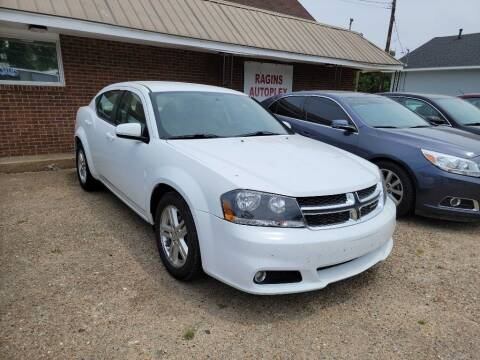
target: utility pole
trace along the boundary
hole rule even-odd
[[[352,24],[354,20],[353,18],[350,18],[349,29],[350,31],[352,28]]]
[[[393,30],[393,26],[395,21],[396,3],[396,0],[392,0],[391,14],[390,19],[389,27],[387,37],[385,52],[386,51],[388,54],[390,50],[391,39]]]
[[[390,19],[388,32],[387,36],[385,52],[390,53],[391,38],[392,36],[393,28],[395,20],[396,2],[396,0],[392,0],[391,10],[391,14]],[[384,73],[380,73],[380,78],[379,91],[382,92],[384,87],[384,77],[385,79]]]

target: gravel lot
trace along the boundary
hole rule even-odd
[[[80,190],[73,170],[0,175],[0,358],[5,359],[68,359],[255,358],[335,358],[478,359],[480,352],[480,225],[451,223],[415,218],[400,221],[396,230],[394,251],[389,259],[363,274],[312,293],[272,297],[259,297],[242,293],[207,277],[194,283],[179,283],[168,275],[160,262],[151,228],[106,190],[90,194]]]

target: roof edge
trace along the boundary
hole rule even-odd
[[[361,70],[403,70],[403,65],[360,62],[353,60],[333,58],[268,49],[226,43],[149,31],[103,23],[58,16],[11,9],[0,7],[0,21],[24,24],[34,24],[46,26],[57,32],[65,34],[110,40],[140,43],[139,40],[146,45],[186,48],[199,51],[218,52],[230,53],[238,56],[255,57],[281,61],[300,62],[322,64],[329,64],[353,68]]]

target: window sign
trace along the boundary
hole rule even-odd
[[[5,37],[0,37],[0,83],[25,84],[50,84],[57,85],[62,83],[61,66],[60,61],[58,41],[43,41],[20,39]]]
[[[250,96],[258,100],[262,100],[275,95],[287,93],[292,91],[293,77],[293,66],[269,63],[251,62],[245,62],[244,67],[244,92]]]

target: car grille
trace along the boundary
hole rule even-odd
[[[323,228],[334,227],[351,224],[363,220],[370,215],[371,217],[379,209],[381,190],[381,185],[376,185],[351,193],[339,194],[324,196],[296,198],[308,227],[316,229]]]

